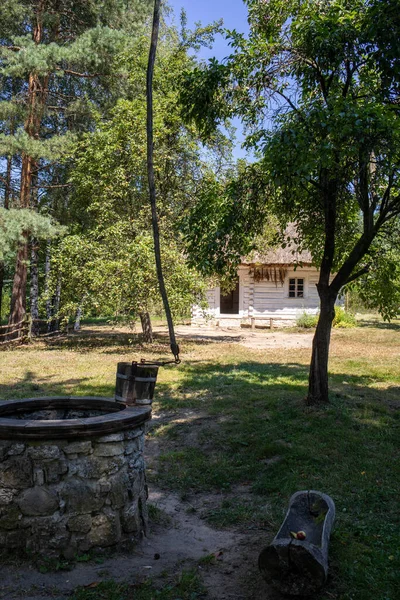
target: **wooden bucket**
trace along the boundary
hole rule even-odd
[[[116,383],[115,400],[122,402],[128,405],[148,405],[152,403],[158,372],[158,366],[127,362],[119,362],[117,368]]]

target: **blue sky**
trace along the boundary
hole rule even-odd
[[[187,12],[188,22],[189,27],[193,26],[195,22],[200,21],[205,25],[217,20],[223,19],[224,25],[227,29],[235,29],[240,32],[248,32],[247,13],[247,8],[242,0],[169,0],[169,4],[173,8],[177,21],[179,20],[179,15],[182,8]],[[221,60],[231,52],[222,36],[218,36],[212,50],[205,49],[201,51],[201,56],[205,58],[215,56]]]
[[[205,25],[222,18],[224,27],[228,29],[235,29],[239,32],[247,33],[248,29],[247,16],[247,9],[242,0],[169,0],[169,4],[174,10],[176,23],[179,23],[179,17],[182,7],[186,11],[188,22],[188,27],[192,28],[195,22],[201,21],[202,24]],[[206,59],[214,56],[218,59],[221,60],[230,54],[231,50],[222,36],[217,36],[212,49],[202,49],[200,53],[201,57]],[[244,157],[246,153],[240,146],[243,139],[242,129],[239,121],[235,120],[233,123],[237,130],[236,134],[237,142],[234,152],[235,158]]]

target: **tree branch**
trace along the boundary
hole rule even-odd
[[[343,285],[347,285],[353,281],[357,279],[363,275],[369,272],[369,265],[367,265],[349,277],[348,278]]]

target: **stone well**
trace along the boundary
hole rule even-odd
[[[146,503],[147,491],[143,454],[145,421],[151,416],[151,407],[127,406],[112,399],[88,397],[49,397],[0,402],[0,548],[19,548],[45,555],[62,555],[67,558],[94,548],[110,546],[137,538],[145,531],[147,519]]]

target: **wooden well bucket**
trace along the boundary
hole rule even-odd
[[[125,403],[127,405],[147,405],[152,403],[157,377],[159,367],[156,365],[143,364],[134,362],[119,362],[117,368],[116,383],[115,400]]]

